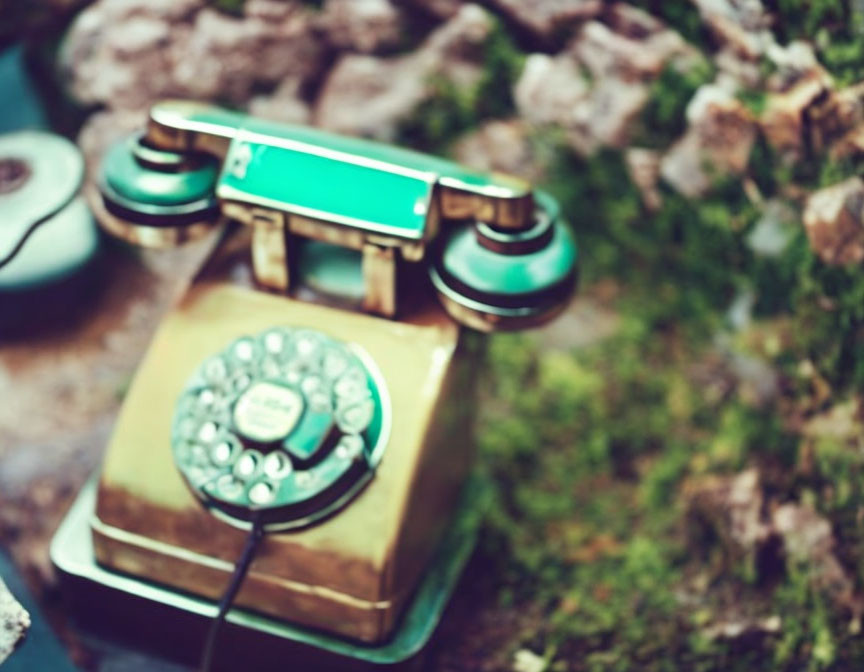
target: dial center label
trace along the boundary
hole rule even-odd
[[[296,426],[304,409],[303,397],[296,390],[269,382],[256,382],[241,395],[234,408],[233,417],[235,428],[247,438],[253,441],[267,443],[283,439],[289,435]]]

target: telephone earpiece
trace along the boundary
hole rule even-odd
[[[144,135],[138,134],[117,141],[107,152],[100,167],[98,182],[101,203],[96,204],[96,210],[102,225],[108,232],[126,241],[147,247],[165,247],[179,244],[206,234],[220,218],[219,206],[214,192],[219,168],[217,158],[201,153],[181,153],[157,148],[148,144]]]
[[[442,234],[429,267],[429,275],[441,302],[454,319],[480,331],[509,330],[531,327],[551,319],[565,307],[574,289],[577,251],[575,242],[569,230],[561,220],[557,204],[547,193],[535,192],[536,215],[525,227],[502,229],[481,221],[455,226]]]

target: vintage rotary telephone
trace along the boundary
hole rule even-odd
[[[139,591],[160,590],[154,601],[170,602],[175,594],[221,599],[220,619],[233,603],[271,624],[291,623],[373,647],[391,640],[419,593],[457,506],[469,466],[473,369],[479,357],[477,331],[523,328],[549,320],[566,306],[575,283],[576,247],[553,198],[514,178],[472,171],[443,159],[305,127],[280,125],[201,104],[171,100],[152,107],[146,132],[118,142],[105,155],[89,202],[106,231],[135,244],[157,247],[178,244],[225,224],[210,256],[175,309],[164,320],[126,398],[108,450],[88,521],[94,561],[89,578],[106,586],[121,575],[142,582]],[[63,555],[75,539],[61,529],[52,553],[65,574],[88,574]]]

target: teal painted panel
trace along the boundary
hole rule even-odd
[[[389,165],[376,165],[353,156],[320,152],[320,148],[308,147],[300,143],[288,143],[287,147],[267,143],[264,137],[240,132],[232,143],[217,189],[217,196],[222,199],[247,201],[297,214],[355,227],[364,230],[414,240],[423,238],[433,187],[438,174],[428,172],[395,170]]]

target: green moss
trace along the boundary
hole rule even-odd
[[[440,75],[434,77],[428,82],[429,92],[428,99],[408,117],[400,122],[397,134],[400,141],[418,149],[444,155],[453,141],[467,131],[477,126],[484,120],[511,116],[515,110],[512,94],[512,88],[521,70],[524,55],[516,46],[500,22],[495,20],[484,45],[483,67],[480,81],[473,87],[461,88],[452,81]]]
[[[430,98],[418,107],[410,116],[400,121],[397,133],[400,142],[416,149],[440,154],[444,154],[454,139],[475,125],[477,121],[474,111],[474,101],[472,93],[459,88],[451,81],[441,76],[433,78],[428,84]]]
[[[738,98],[756,118],[763,113],[765,109],[767,100],[767,93],[761,90],[747,89],[738,92]]]
[[[682,2],[672,2],[661,0],[632,0],[632,4],[642,8],[661,19],[671,27],[676,30],[688,41],[695,44],[701,44],[705,38],[706,33],[697,9],[694,4]]]
[[[475,114],[478,119],[489,118],[502,118],[515,114],[515,106],[512,94],[513,87],[521,72],[524,64],[525,56],[517,47],[503,26],[501,22],[496,20],[484,46],[483,75],[474,94]]]
[[[488,397],[481,438],[482,465],[496,486],[496,501],[483,550],[501,582],[501,594],[518,604],[527,599],[546,607],[551,615],[544,630],[530,635],[555,649],[561,669],[761,669],[824,669],[843,657],[848,642],[827,607],[822,621],[812,619],[817,602],[809,583],[802,590],[794,578],[768,577],[757,555],[729,559],[719,538],[705,537],[698,556],[687,552],[680,484],[691,475],[735,472],[757,463],[773,474],[767,486],[782,497],[799,497],[805,485],[851,540],[861,537],[849,512],[864,505],[856,479],[864,459],[830,444],[822,449],[811,483],[796,476],[800,443],[773,408],[756,408],[736,390],[719,397],[705,392],[690,374],[725,324],[724,312],[741,286],[757,292],[756,317],[782,317],[792,336],[772,345],[770,330],[758,342],[756,356],[766,356],[790,376],[806,357],[838,389],[856,389],[864,380],[859,358],[864,310],[864,282],[857,271],[828,268],[815,258],[800,227],[779,258],[756,258],[744,242],[760,214],[735,180],[720,181],[709,195],[695,202],[665,190],[663,209],[651,215],[643,210],[618,152],[602,152],[587,161],[561,150],[550,168],[548,188],[559,196],[585,251],[583,275],[588,287],[614,279],[621,323],[613,338],[581,350],[542,352],[525,336],[499,336],[492,340]],[[701,624],[670,597],[686,576],[697,570],[733,586],[740,599],[769,610],[788,602],[781,638],[762,638],[745,650],[705,638],[700,629],[723,607],[708,594]],[[779,191],[787,177],[772,171],[772,153],[764,146],[754,154],[754,172],[767,193]],[[778,582],[776,599],[764,593],[765,583]],[[864,542],[850,541],[850,547],[864,551]]]
[[[818,59],[824,64],[840,86],[845,86],[861,80],[864,76],[864,14],[853,0],[774,0],[772,4],[778,15],[774,28],[782,42],[801,39],[815,43]]]
[[[244,15],[245,0],[207,0],[217,10],[226,14],[239,17]]]
[[[687,199],[661,184],[663,207],[648,213],[630,180],[620,151],[602,151],[588,159],[575,156],[553,131],[535,138],[550,151],[544,187],[558,197],[583,249],[582,282],[586,292],[620,317],[614,335],[578,350],[546,350],[532,336],[500,335],[492,338],[479,441],[481,468],[494,486],[493,503],[479,554],[495,586],[498,610],[518,610],[531,603],[545,618],[517,635],[535,651],[547,652],[551,670],[853,670],[864,655],[864,641],[849,634],[848,616],[815,587],[808,567],[786,561],[780,552],[734,553],[717,530],[691,531],[684,485],[709,474],[731,474],[757,466],[770,502],[807,501],[831,521],[841,562],[861,585],[864,574],[864,542],[859,513],[864,507],[864,463],[859,440],[801,438],[801,422],[840,399],[853,399],[864,386],[864,277],[856,264],[846,269],[824,265],[812,251],[803,228],[796,220],[787,246],[776,257],[757,257],[746,242],[764,209],[738,178],[720,179],[703,198]],[[486,75],[477,90],[464,91],[441,79],[430,83],[435,95],[401,129],[414,145],[443,152],[454,138],[483,120],[512,114],[510,92],[523,57],[502,32],[490,38]],[[800,213],[794,189],[814,189],[860,173],[862,166],[809,153],[799,161],[785,163],[760,136],[746,172],[764,199],[781,199]],[[714,75],[709,65],[684,71],[668,67],[653,86],[638,138],[639,145],[663,149],[685,130],[684,110],[698,87]],[[784,16],[801,13],[776,29],[792,40],[819,23],[837,40],[816,45],[824,55],[834,45],[841,78],[857,76],[851,23],[840,26],[849,9],[818,2],[776,2],[773,8]],[[779,399],[756,405],[729,363],[729,349],[770,363],[778,373]],[[750,615],[782,615],[781,633],[725,642],[707,636],[711,625],[728,617],[731,604]],[[702,36],[691,4],[643,2],[695,39]],[[726,310],[742,291],[754,294],[753,327],[732,335]],[[757,115],[766,102],[759,92],[743,92],[740,99]],[[684,585],[697,606],[679,602]]]
[[[796,289],[794,305],[797,325],[795,349],[815,363],[819,372],[839,391],[862,386],[864,382],[864,293],[864,279],[857,268],[828,267],[811,254],[804,260],[800,269],[800,285]]]
[[[713,79],[714,69],[706,59],[684,68],[673,63],[668,64],[651,86],[649,102],[642,113],[639,127],[634,135],[633,145],[657,148],[665,148],[682,135],[686,128],[686,107],[699,87]]]

